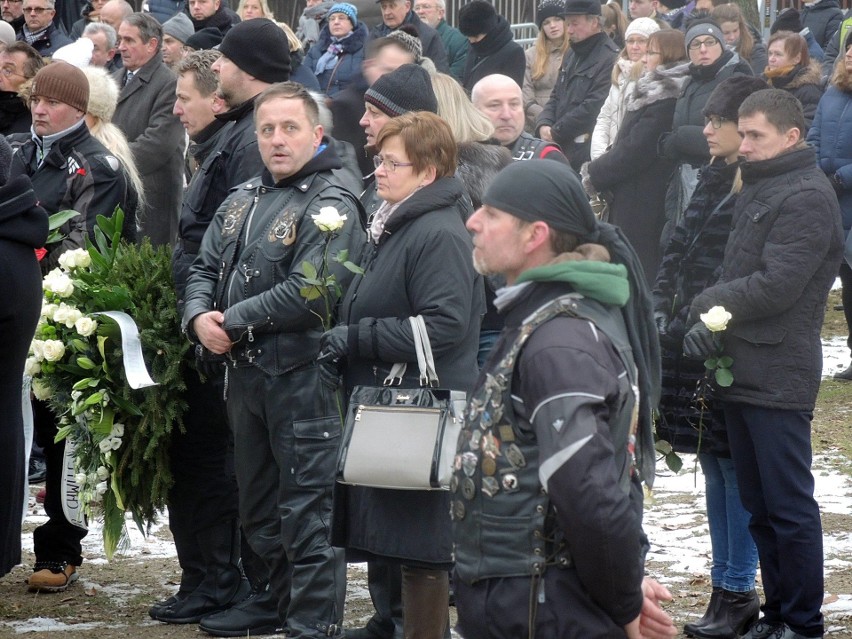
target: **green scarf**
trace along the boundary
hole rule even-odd
[[[567,261],[533,268],[521,273],[515,283],[531,281],[542,282],[566,282],[571,284],[576,292],[602,303],[622,307],[627,303],[630,293],[626,267],[621,264],[614,264],[597,261],[580,260],[576,261]]]

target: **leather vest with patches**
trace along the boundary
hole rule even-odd
[[[539,479],[539,448],[525,405],[512,399],[511,392],[514,369],[523,346],[537,328],[558,315],[565,315],[589,320],[611,340],[626,371],[629,384],[611,408],[610,430],[615,451],[632,450],[636,431],[638,396],[635,367],[625,327],[619,315],[587,302],[576,293],[558,298],[536,311],[515,331],[517,335],[503,342],[502,354],[473,391],[465,413],[465,424],[459,438],[454,475],[451,481],[451,513],[454,529],[456,572],[467,583],[495,577],[541,576],[550,565],[565,569],[572,564],[553,506]],[[634,461],[625,466],[618,483],[626,493],[630,491],[630,478],[636,466]]]
[[[523,131],[511,148],[512,158],[515,161],[524,161],[539,158],[542,150],[547,147],[553,147],[558,149],[560,146],[553,142],[549,142],[535,137]]]

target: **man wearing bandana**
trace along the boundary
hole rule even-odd
[[[576,639],[611,637],[674,637],[677,631],[657,602],[669,596],[664,587],[643,578],[644,555],[648,545],[641,526],[642,502],[641,480],[652,482],[654,461],[651,413],[659,394],[659,353],[648,294],[637,258],[616,228],[596,221],[576,174],[557,162],[515,162],[500,173],[485,193],[482,205],[466,223],[474,238],[473,262],[480,274],[504,274],[508,285],[497,292],[496,305],[505,318],[504,329],[471,395],[450,489],[455,543],[455,587],[460,633],[469,638],[557,637]]]

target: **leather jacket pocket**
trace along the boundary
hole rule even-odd
[[[338,452],[341,440],[341,427],[338,415],[304,420],[293,421],[296,459],[296,481],[299,486],[318,488],[332,487],[335,481]]]

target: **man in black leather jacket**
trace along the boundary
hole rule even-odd
[[[210,351],[228,357],[227,408],[235,442],[235,467],[239,488],[239,509],[243,528],[253,550],[266,562],[270,576],[269,590],[278,609],[254,617],[250,634],[269,633],[283,626],[292,637],[341,637],[346,568],[343,553],[330,547],[328,527],[341,425],[333,396],[322,389],[315,359],[328,310],[322,297],[308,302],[303,295],[310,273],[333,274],[342,288],[350,281],[351,273],[330,259],[344,248],[356,255],[364,238],[357,230],[360,210],[356,195],[346,190],[333,171],[343,166],[318,121],[317,105],[303,87],[294,82],[273,86],[255,99],[255,122],[260,153],[266,167],[261,175],[237,187],[216,213],[189,273],[183,323],[188,334]],[[346,218],[339,230],[327,235],[310,218],[331,208]],[[201,628],[216,635],[203,621]]]

